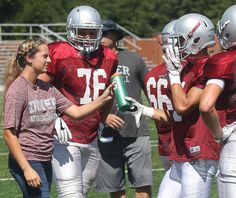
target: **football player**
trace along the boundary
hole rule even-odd
[[[146,91],[150,104],[153,108],[164,109],[163,105],[164,106],[169,110],[173,110],[173,107],[171,101],[166,94],[164,89],[167,89],[168,82],[167,75],[166,66],[163,64],[161,64],[156,66],[147,73],[144,80]],[[171,140],[170,125],[166,123],[160,123],[156,121],[155,123],[158,135],[158,149],[161,161],[162,161],[163,168],[167,171],[170,167],[171,166],[171,162],[168,158],[168,148]],[[170,22],[163,28],[162,33],[162,48],[164,53],[167,47],[171,46],[172,43],[168,36],[173,30],[174,24],[175,24],[177,20],[174,20]]]
[[[110,76],[116,71],[117,65],[117,59],[115,53],[107,47],[100,45],[102,33],[102,21],[99,13],[93,8],[89,6],[78,6],[71,10],[67,18],[67,42],[55,42],[48,45],[50,56],[52,62],[47,69],[47,74],[41,76],[40,78],[46,81],[52,82],[54,86],[71,101],[80,106],[89,103],[102,94],[109,83]],[[55,140],[55,148],[52,161],[55,181],[57,187],[58,197],[85,197],[88,190],[95,178],[99,163],[100,157],[96,137],[99,123],[104,114],[97,110],[94,114],[81,121],[76,121],[66,116],[62,116],[72,134],[72,139],[66,144]]]
[[[174,26],[173,31],[168,37],[172,39],[173,47],[166,49],[165,57],[163,56],[165,63],[169,80],[167,95],[168,93],[173,106],[173,112],[164,107],[164,112],[159,109],[151,109],[142,105],[137,104],[133,99],[126,98],[136,106],[138,110],[131,113],[138,115],[142,114],[160,122],[170,121],[172,133],[169,149],[169,159],[173,161],[169,172],[167,171],[161,183],[158,195],[159,198],[177,198],[201,197],[206,198],[210,197],[211,183],[212,178],[216,173],[218,165],[219,153],[219,146],[214,140],[213,136],[202,120],[198,109],[201,96],[204,87],[203,76],[203,68],[205,63],[208,58],[208,48],[214,46],[214,38],[215,34],[213,22],[203,15],[195,13],[185,15],[178,19]],[[181,60],[186,60],[187,64],[183,66]]]
[[[221,198],[231,198],[235,197],[236,191],[236,158],[235,154],[236,148],[236,77],[235,79],[236,68],[236,4],[228,8],[224,13],[221,19],[218,23],[218,37],[223,50],[224,51],[209,58],[204,69],[204,75],[208,81],[206,86],[204,89],[200,104],[200,111],[205,122],[212,131],[216,140],[222,144],[222,148],[220,156],[219,169],[219,174],[217,179],[219,196]],[[215,109],[226,110],[226,117],[227,125],[222,129],[219,123],[219,119]]]
[[[145,117],[141,119],[139,128],[137,127],[132,116],[124,114],[117,110],[117,105],[114,103],[111,111],[106,120],[102,133],[102,138],[99,138],[98,145],[102,159],[101,159],[98,172],[95,183],[96,190],[100,192],[110,192],[110,198],[124,198],[126,195],[127,182],[129,182],[129,186],[134,190],[134,197],[151,198],[152,173],[151,148],[148,128]],[[103,34],[101,43],[109,47],[117,54],[118,62],[117,73],[123,75],[128,94],[136,99],[137,101],[142,102],[141,91],[144,90],[144,77],[148,71],[144,61],[137,53],[122,49],[119,46],[119,42],[124,36],[123,32],[115,22],[111,20],[103,20]],[[127,167],[127,179],[125,172]]]

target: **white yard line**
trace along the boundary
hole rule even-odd
[[[151,147],[157,147],[157,141],[150,141]],[[8,155],[8,152],[1,153],[0,151],[0,156],[4,156]]]
[[[1,153],[0,151],[0,156],[4,156],[8,155],[8,152],[5,153]],[[151,147],[157,147],[157,143],[151,143]]]
[[[0,182],[3,181],[11,181],[15,179],[13,178],[0,178]],[[163,168],[158,168],[160,169],[152,169],[153,172],[165,171],[164,170]],[[127,171],[126,172],[127,174]]]
[[[0,153],[0,156],[4,156],[8,155],[8,153]]]
[[[14,178],[0,178],[0,181],[10,181],[14,180]]]

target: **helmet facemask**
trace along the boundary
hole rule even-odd
[[[96,29],[87,28],[83,28],[69,27],[67,25],[67,30],[68,34],[67,38],[69,43],[75,48],[83,54],[88,54],[98,49],[98,48],[100,44],[102,32],[102,28]],[[96,35],[91,37],[93,37],[94,38],[90,38],[91,36],[86,37],[82,36],[79,35],[81,35],[80,32],[84,30],[85,32],[86,30],[90,32],[94,31],[93,35]]]
[[[172,47],[172,38],[169,37],[169,34],[162,34],[162,40],[161,47],[162,45],[162,49],[165,53],[166,48]]]
[[[232,44],[229,40],[229,35],[226,31],[226,29],[227,25],[231,22],[229,20],[227,21],[223,24],[222,20],[220,20],[219,22],[218,20],[217,27],[218,27],[217,30],[217,35],[220,41],[220,43],[223,48],[224,49],[228,49],[231,45]]]
[[[220,43],[223,49],[228,49],[232,47],[236,46],[236,33],[235,35],[236,29],[236,5],[233,5],[228,8],[227,8],[222,17],[220,21],[218,22],[217,27],[218,27],[217,31],[217,35],[220,41]]]
[[[177,20],[174,20],[170,22],[163,28],[161,35],[162,35],[162,42],[161,44],[163,52],[165,53],[166,49],[172,47],[172,38],[168,36],[172,33],[173,33],[173,29],[174,25],[175,24]]]

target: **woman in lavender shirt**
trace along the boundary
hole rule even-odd
[[[22,191],[24,197],[50,197],[50,190],[52,179],[52,172],[51,161],[53,149],[53,137],[55,132],[54,127],[57,117],[57,113],[65,114],[75,119],[82,119],[86,116],[96,111],[112,99],[111,92],[113,86],[111,84],[102,95],[94,101],[88,104],[79,107],[73,104],[67,99],[55,88],[50,84],[37,79],[38,75],[46,72],[46,68],[50,61],[47,44],[44,40],[38,39],[30,39],[23,42],[19,47],[16,55],[9,65],[5,81],[6,83],[5,89],[4,112],[4,139],[10,151],[8,165],[11,173],[19,185]]]

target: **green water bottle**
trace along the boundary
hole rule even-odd
[[[131,104],[127,101],[125,99],[126,95],[127,97],[128,95],[124,80],[124,76],[118,73],[116,73],[111,76],[111,83],[115,83],[115,85],[113,89],[115,94],[116,100],[117,105],[118,103],[119,110],[124,111],[130,108],[131,108]]]

